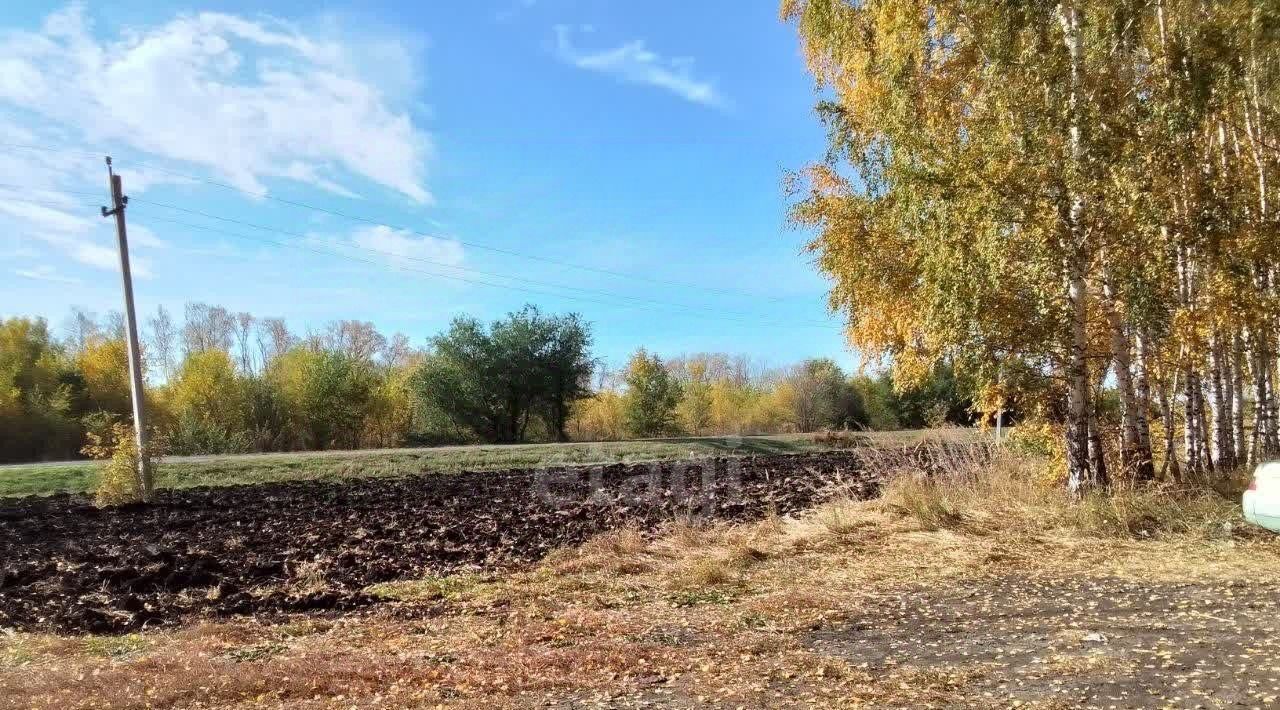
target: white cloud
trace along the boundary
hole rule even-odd
[[[177,185],[194,185],[197,181],[174,173],[147,167],[128,166],[114,170],[120,176],[128,194],[139,194],[148,190],[153,186],[162,184]],[[100,172],[104,169],[101,160],[94,160],[92,168],[94,172]],[[103,191],[104,197],[107,193],[104,179]]]
[[[42,265],[25,269],[16,269],[12,272],[18,276],[29,279],[56,283],[69,284],[78,284],[82,283],[80,279],[59,274],[54,267],[46,265]]]
[[[79,263],[103,270],[118,271],[118,253],[114,241],[114,232],[107,220],[79,216],[59,207],[52,207],[15,200],[0,200],[0,224],[17,223],[23,227],[22,236],[39,241]],[[138,278],[149,278],[151,274],[150,261],[145,257],[131,254],[131,270]],[[165,243],[144,227],[139,226],[135,231],[138,236],[138,247],[160,247]]]
[[[351,199],[360,199],[359,195],[340,185],[319,175],[313,166],[298,162],[294,162],[285,168],[284,174],[293,179],[303,182],[308,182],[323,190]]]
[[[95,223],[86,217],[78,216],[67,211],[72,207],[69,203],[66,207],[55,207],[12,199],[0,200],[0,212],[22,220],[33,227],[39,232],[62,234],[80,234],[91,230]]]
[[[409,265],[415,261],[425,261],[448,266],[460,266],[464,259],[464,251],[462,245],[456,240],[419,235],[405,230],[397,230],[387,226],[381,225],[357,229],[352,235],[350,243],[358,248],[379,253],[393,263],[403,266]]]
[[[26,279],[50,274],[28,264],[59,254],[72,263],[115,272],[118,268],[113,225],[97,211],[108,199],[101,147],[110,147],[128,193],[137,195],[158,184],[191,184],[185,173],[203,173],[255,193],[266,193],[266,179],[287,179],[352,199],[359,195],[349,186],[359,179],[394,190],[419,203],[430,202],[424,174],[432,152],[431,140],[409,117],[420,73],[415,42],[394,30],[362,33],[338,16],[322,16],[306,31],[276,19],[209,13],[186,15],[108,35],[94,27],[80,4],[50,14],[37,31],[0,31],[0,144],[0,230],[14,246],[7,255]],[[163,249],[189,256],[199,251],[184,245],[173,247],[152,230],[131,220],[129,227],[133,272],[142,279],[153,273],[147,251]]]
[[[716,89],[713,83],[693,76],[693,60],[686,58],[665,58],[647,48],[643,40],[630,41],[615,48],[595,51],[584,51],[573,46],[570,28],[559,24],[555,28],[559,57],[577,68],[614,76],[626,81],[654,86],[675,94],[691,102],[714,107],[724,107],[726,102]]]
[[[167,249],[169,246],[168,242],[158,237],[152,229],[140,224],[130,224],[127,231],[129,244],[132,252],[132,247],[136,246],[157,249]]]
[[[46,241],[59,247],[73,259],[81,264],[108,271],[119,271],[118,247],[97,241],[56,239],[46,235]],[[147,279],[152,277],[153,273],[150,260],[136,254],[130,248],[130,270],[133,277]]]
[[[386,89],[378,82],[378,68],[367,66],[362,45],[308,35],[289,23],[267,19],[248,20],[220,13],[185,14],[158,26],[129,29],[116,38],[97,37],[81,6],[73,5],[47,17],[40,31],[0,34],[0,135],[31,142],[120,145],[167,160],[197,165],[248,191],[264,192],[263,178],[289,178],[340,194],[352,194],[339,183],[345,176],[358,176],[401,193],[420,204],[432,199],[425,186],[425,165],[433,150],[429,136],[417,128],[392,95],[404,88],[409,47],[383,37],[367,44],[389,71]],[[39,116],[41,129],[19,126],[19,117]],[[140,174],[130,177],[143,185],[160,177]],[[0,163],[0,178],[6,178],[14,167]]]
[[[101,244],[82,242],[71,245],[71,256],[82,263],[87,265],[106,270],[112,270],[117,269],[118,251]],[[134,263],[137,259],[132,259],[130,266],[131,273],[138,271]]]

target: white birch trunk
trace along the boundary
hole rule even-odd
[[[1068,389],[1066,440],[1069,491],[1078,494],[1093,483],[1089,462],[1089,434],[1090,386],[1087,363],[1087,310],[1085,242],[1083,219],[1086,201],[1076,188],[1069,187],[1069,212],[1065,233],[1064,256],[1071,339],[1066,370]],[[1078,169],[1083,163],[1084,153],[1078,109],[1082,53],[1079,11],[1071,1],[1058,4],[1057,11],[1070,61],[1070,89],[1069,107],[1070,115],[1069,140],[1074,166]]]
[[[1251,361],[1254,390],[1254,429],[1252,437],[1250,460],[1255,463],[1262,462],[1270,457],[1270,438],[1271,424],[1269,420],[1271,408],[1270,403],[1271,398],[1270,394],[1269,369],[1263,339],[1259,333],[1253,332],[1250,339]]]
[[[1234,393],[1233,414],[1234,442],[1235,448],[1234,459],[1238,465],[1246,463],[1249,455],[1249,449],[1245,426],[1245,418],[1247,395],[1244,376],[1245,370],[1245,358],[1243,338],[1238,330],[1233,335],[1233,365]]]
[[[1168,481],[1181,481],[1181,469],[1178,458],[1176,443],[1176,422],[1170,390],[1176,390],[1176,383],[1161,382],[1158,390],[1163,428],[1164,444],[1164,459],[1159,478]]]
[[[1209,402],[1212,421],[1212,463],[1215,468],[1221,467],[1230,468],[1234,465],[1231,460],[1234,448],[1230,440],[1231,434],[1231,425],[1228,402],[1230,398],[1227,391],[1229,377],[1224,373],[1226,365],[1220,338],[1215,335],[1211,338],[1210,345]]]
[[[1211,445],[1212,433],[1211,435],[1210,419],[1208,415],[1208,398],[1206,394],[1206,385],[1204,378],[1200,378],[1197,393],[1197,421],[1200,431],[1199,439],[1201,444],[1201,466],[1203,471],[1213,471],[1215,467],[1215,462],[1212,456]]]

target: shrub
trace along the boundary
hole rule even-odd
[[[195,413],[185,412],[179,418],[171,434],[170,447],[173,453],[181,455],[220,454],[248,453],[253,450],[254,436],[248,431],[232,431],[213,420]]]
[[[93,458],[108,461],[101,472],[95,495],[95,502],[100,508],[140,502],[144,500],[144,489],[139,470],[139,455],[132,425],[116,421],[107,432],[92,431],[87,434],[87,442],[81,452]],[[146,466],[151,469],[161,456],[165,447],[163,438],[154,433],[148,444]]]

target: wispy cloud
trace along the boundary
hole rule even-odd
[[[350,186],[360,180],[392,190],[419,204],[431,202],[425,171],[433,152],[432,139],[409,118],[419,70],[414,40],[389,32],[362,33],[339,21],[317,24],[305,32],[291,23],[260,16],[248,19],[221,13],[182,14],[111,34],[93,25],[83,4],[75,3],[48,15],[36,30],[0,30],[0,147],[0,184],[23,186],[0,189],[0,231],[13,243],[14,274],[51,281],[57,274],[32,265],[60,255],[72,264],[113,271],[119,269],[113,229],[97,212],[106,199],[100,148],[109,146],[130,195],[138,195],[160,184],[190,184],[189,174],[205,174],[253,193],[266,194],[268,179],[289,180],[348,198],[360,197]],[[142,279],[153,273],[148,253],[165,249],[171,258],[190,258],[199,250],[183,241],[168,242],[143,224],[130,223],[133,272]]]
[[[54,267],[46,265],[41,265],[35,267],[23,269],[16,269],[12,272],[18,276],[29,279],[64,284],[79,284],[83,282],[80,279],[59,274]]]
[[[456,240],[414,234],[410,232],[381,225],[357,229],[351,237],[351,244],[361,249],[377,253],[399,265],[407,265],[415,261],[426,261],[449,266],[460,266],[464,259],[464,251],[462,245]]]
[[[136,246],[144,247],[154,249],[166,249],[170,247],[169,243],[157,236],[151,228],[140,224],[132,224],[128,230],[128,240],[131,247]]]
[[[653,86],[675,94],[688,101],[702,105],[723,108],[728,104],[711,81],[695,77],[693,73],[694,61],[690,58],[666,58],[647,48],[644,40],[634,40],[610,49],[596,50],[583,50],[574,46],[570,27],[558,24],[555,28],[557,43],[557,52],[561,59],[578,68],[613,76],[625,81]]]
[[[367,53],[358,42],[315,37],[281,21],[208,12],[181,16],[156,26],[132,28],[115,38],[97,35],[81,4],[48,15],[39,31],[0,33],[0,137],[42,142],[121,145],[169,161],[197,165],[246,190],[265,193],[262,178],[288,178],[345,196],[353,193],[340,183],[344,176],[357,176],[397,191],[420,204],[432,200],[425,184],[425,165],[433,150],[431,140],[392,99],[394,78],[412,64],[410,47],[379,37]],[[133,192],[160,176],[142,173],[130,176]],[[38,115],[42,126],[19,125],[19,117]],[[375,48],[380,68],[363,65]]]
[[[4,223],[11,220],[23,225],[23,236],[39,241],[79,263],[96,268],[112,271],[118,271],[118,252],[111,240],[112,234],[107,223],[79,216],[63,209],[13,200],[0,201],[0,217]],[[140,278],[147,278],[151,276],[150,261],[145,256],[132,255],[131,271]],[[139,246],[152,247],[163,245],[161,240],[144,228],[140,227],[136,230]]]

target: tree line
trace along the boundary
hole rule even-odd
[[[577,440],[603,440],[668,436],[753,435],[838,429],[869,430],[915,429],[948,425],[969,426],[977,422],[968,383],[958,380],[952,368],[942,363],[918,383],[902,392],[896,389],[888,373],[848,375],[830,358],[813,358],[788,367],[774,368],[753,362],[748,356],[709,352],[663,359],[641,348],[620,372],[599,371],[596,391],[577,406],[570,430]]]
[[[852,343],[866,355],[889,363],[898,384],[913,384],[937,362],[948,362],[974,384],[978,408],[991,412],[1012,402],[1060,428],[1066,483],[1075,492],[1115,479],[1173,479],[1272,458],[1280,451],[1277,346],[1280,341],[1280,233],[1277,215],[1280,149],[1280,5],[1242,0],[1139,0],[1020,0],[1012,2],[904,0],[784,0],[781,15],[795,23],[808,64],[825,95],[817,110],[829,133],[828,154],[794,176],[794,219],[815,234],[809,247],[832,282],[831,306],[846,314]]]
[[[281,318],[259,318],[202,303],[190,303],[179,319],[162,307],[143,319],[143,355],[149,420],[173,455],[388,447],[455,443],[593,440],[676,435],[754,434],[839,428],[901,428],[970,420],[968,388],[943,367],[923,387],[899,395],[886,375],[850,377],[829,359],[814,359],[786,368],[766,368],[741,355],[705,354],[662,359],[641,349],[620,372],[612,372],[591,354],[592,328],[576,314],[548,315],[531,306],[488,324],[463,316],[419,348],[402,334],[386,336],[366,321],[337,321],[308,334],[293,334]],[[10,318],[0,322],[0,462],[75,458],[88,441],[108,440],[115,425],[132,417],[122,319],[114,312],[101,318],[77,309],[66,321],[59,338],[43,318]]]

